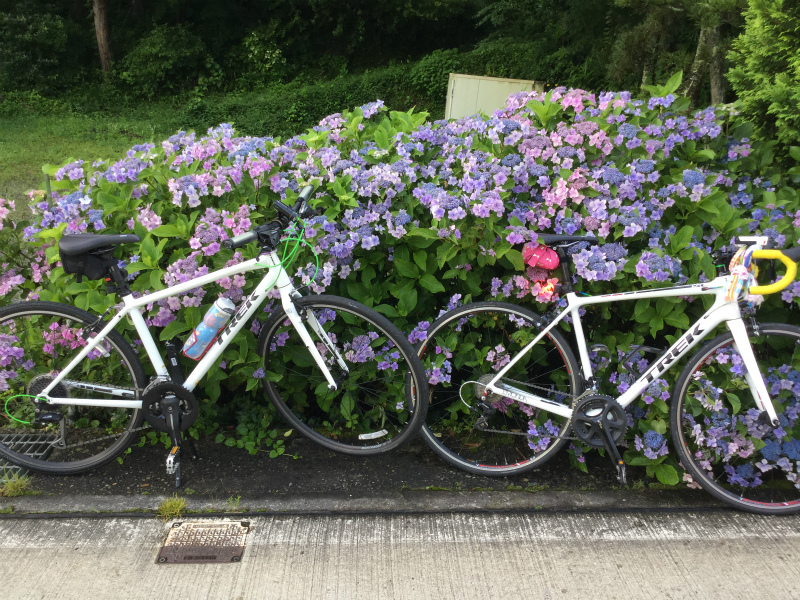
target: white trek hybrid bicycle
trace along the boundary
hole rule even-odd
[[[200,408],[193,391],[207,372],[218,366],[223,352],[250,320],[260,312],[270,290],[277,288],[281,302],[252,338],[250,346],[256,350],[261,363],[247,367],[263,373],[263,389],[290,426],[329,449],[350,454],[373,454],[391,450],[414,436],[424,423],[428,394],[423,369],[408,339],[382,315],[353,300],[327,295],[301,295],[286,271],[288,247],[280,259],[276,249],[289,229],[290,260],[303,240],[303,219],[315,212],[307,204],[314,187],[306,186],[292,209],[276,201],[277,219],[222,243],[229,250],[257,241],[261,250],[257,257],[154,293],[134,297],[113,253],[117,245],[142,241],[134,234],[105,235],[83,234],[62,237],[58,246],[66,272],[105,280],[121,301],[99,317],[73,306],[51,302],[21,302],[0,309],[0,456],[25,468],[53,474],[80,473],[115,459],[130,446],[138,430],[150,427],[169,434],[173,443],[165,464],[179,486],[181,435],[196,419]],[[268,271],[189,374],[184,376],[178,355],[184,341],[176,339],[165,341],[166,361],[141,314],[142,307],[234,275],[261,269]],[[229,370],[246,361],[246,354],[227,360]],[[139,358],[151,363],[146,371]]]
[[[619,481],[626,482],[625,465],[617,447],[634,420],[625,410],[640,395],[659,392],[657,380],[723,323],[728,330],[707,342],[687,361],[674,386],[669,411],[673,443],[689,475],[714,496],[738,508],[754,512],[774,514],[800,511],[800,326],[759,322],[743,316],[740,305],[746,295],[775,293],[794,281],[800,246],[786,251],[765,249],[770,240],[762,237],[738,238],[749,271],[723,274],[710,282],[596,296],[578,296],[571,287],[572,277],[565,248],[574,243],[599,241],[589,236],[540,235],[538,242],[557,247],[562,271],[562,288],[567,304],[563,311],[544,316],[510,303],[478,302],[455,308],[435,321],[417,348],[430,377],[430,404],[423,436],[432,448],[449,463],[475,474],[505,476],[541,466],[571,439],[605,450],[617,466]],[[644,369],[642,375],[616,398],[600,394],[590,358],[590,351],[609,348],[588,347],[580,313],[584,307],[622,301],[705,295],[715,298],[707,312]],[[774,285],[748,287],[749,273],[756,273],[753,259],[779,259],[788,267],[785,276]],[[579,360],[556,326],[568,319],[574,332]],[[651,452],[667,452],[657,431],[644,439],[658,444]],[[633,353],[655,349],[639,347]]]

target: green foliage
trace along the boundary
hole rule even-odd
[[[134,151],[132,159],[148,163],[132,182],[118,183],[98,175],[87,193],[97,209],[103,208],[105,229],[111,234],[132,229],[143,238],[139,262],[129,268],[140,273],[131,287],[138,293],[164,288],[166,267],[190,256],[189,241],[208,212],[234,211],[248,204],[253,224],[273,218],[274,185],[300,178],[320,187],[315,204],[333,224],[347,223],[352,208],[385,204],[385,223],[405,211],[407,230],[395,236],[382,224],[380,245],[354,247],[351,263],[341,263],[322,253],[330,272],[327,292],[357,298],[390,318],[406,332],[435,317],[456,293],[465,300],[494,297],[501,284],[513,284],[504,295],[542,310],[554,291],[527,277],[518,240],[512,242],[509,230],[549,231],[551,216],[560,224],[579,215],[588,231],[597,231],[602,219],[589,215],[596,202],[607,203],[606,230],[599,236],[624,244],[628,262],[603,282],[584,277],[579,287],[587,293],[610,293],[663,286],[665,279],[637,279],[637,266],[645,253],[673,256],[678,271],[664,276],[691,283],[715,275],[708,249],[719,248],[753,221],[755,231],[773,229],[791,244],[797,235],[792,223],[800,204],[794,188],[797,175],[773,164],[773,144],[754,137],[750,126],[722,107],[688,114],[686,100],[665,98],[680,85],[680,75],[651,90],[660,97],[650,106],[611,93],[600,100],[584,92],[559,90],[542,97],[513,97],[503,119],[463,121],[454,125],[428,123],[425,113],[379,110],[366,120],[364,107],[328,120],[290,140],[233,138],[230,127],[219,127],[197,142],[185,140]],[[674,328],[685,329],[689,318],[703,313],[702,302],[681,303],[675,298],[587,312],[586,325],[593,343],[604,343],[615,353],[655,337],[659,343],[674,340]],[[225,421],[212,412],[204,415],[206,431],[214,431],[221,443],[276,456],[283,452],[283,435],[266,409],[236,400],[242,411]],[[103,311],[115,299],[101,294],[102,282],[76,283],[58,267],[52,241],[62,236],[64,224],[41,233],[37,243],[53,271],[40,285],[27,276],[22,291]],[[222,355],[227,367],[210,373],[201,391],[212,404],[255,389],[259,382],[252,376],[259,363],[252,331],[246,328]],[[582,162],[599,168],[579,167],[553,152],[525,157],[548,173],[547,185],[518,167],[522,160],[522,123],[548,135],[526,129],[526,142],[564,141],[573,122],[592,129],[581,137]],[[222,288],[210,284],[204,305],[175,308],[175,319],[158,334],[161,340],[191,329]],[[295,89],[292,105],[307,110],[346,100],[345,92],[329,85]],[[230,190],[206,191],[194,204],[172,196],[180,178],[214,177],[231,184]],[[500,203],[495,213],[474,199],[457,187],[473,182],[470,168],[487,170],[485,180]],[[422,200],[431,188],[441,197],[463,198],[469,210],[459,217],[432,213],[432,199]],[[660,398],[638,407],[649,412],[641,434],[665,425],[666,403]],[[62,198],[84,187],[93,172],[88,161],[82,176],[52,183]],[[225,249],[197,259],[211,270],[223,267],[234,255]],[[767,320],[786,320],[787,307],[775,296],[764,303]],[[674,464],[666,460],[645,464],[663,482],[672,481]],[[324,163],[332,154],[366,161],[350,173],[335,169],[336,159]],[[524,228],[508,211],[517,202],[534,215]],[[578,180],[571,200],[555,203],[553,189],[567,189]],[[384,187],[380,176],[405,160],[409,164]],[[149,230],[141,224],[145,210],[157,214],[162,224]],[[680,128],[681,140],[667,150],[661,141]],[[326,233],[319,227],[307,235],[309,243],[320,244]],[[610,168],[621,179],[604,182],[601,166]],[[579,447],[571,453],[577,467],[585,468]],[[704,184],[685,184],[687,173],[700,176]],[[618,187],[635,179],[642,188],[633,191]],[[229,149],[246,147],[248,158],[238,157]],[[256,284],[252,277],[241,290],[247,295]],[[784,211],[773,220],[769,213],[777,204]],[[241,258],[252,258],[257,248],[247,247]],[[273,155],[290,157],[287,165],[271,159]],[[228,168],[238,172],[237,180],[227,181]],[[640,226],[630,232],[622,218]],[[161,308],[154,306],[147,317],[155,318]],[[185,149],[187,160],[172,162]],[[304,253],[297,266],[313,260]],[[637,177],[637,168],[654,176]],[[55,176],[56,166],[45,170]]]
[[[49,90],[58,84],[62,75],[59,71],[59,54],[66,51],[68,42],[67,27],[63,19],[56,15],[36,13],[21,10],[12,12],[0,12],[0,91],[9,91],[15,88]]]
[[[303,84],[298,81],[286,84],[274,83],[258,91],[225,95],[209,95],[189,105],[184,109],[181,121],[185,127],[204,130],[223,121],[232,121],[236,126],[237,130],[250,135],[268,135],[288,137],[316,124],[320,119],[329,114],[345,111],[348,107],[366,103],[378,97],[395,106],[407,108],[415,104],[429,105],[432,101],[427,97],[416,95],[407,66],[400,65],[367,72],[359,75],[347,75],[334,80]],[[440,111],[444,108],[442,95]]]
[[[793,0],[750,0],[750,5],[745,14],[746,20],[745,30],[734,43],[728,59],[734,64],[727,76],[740,99],[743,113],[764,129],[767,135],[776,138],[785,150],[800,143],[800,35],[800,4]]]
[[[157,516],[164,522],[181,517],[188,507],[188,503],[186,499],[182,497],[179,497],[176,492],[172,497],[168,497],[161,503],[157,509]]]
[[[462,61],[457,50],[437,50],[421,60],[412,67],[410,75],[412,82],[420,94],[430,98],[444,98],[447,90],[449,73],[457,73],[461,71]]]
[[[118,69],[120,78],[129,88],[134,95],[146,98],[152,98],[158,94],[179,90],[198,81],[198,74],[207,67],[205,47],[200,39],[184,26],[174,26],[158,25],[136,45],[120,62]]]
[[[32,480],[30,476],[26,475],[21,475],[16,471],[10,474],[4,470],[2,479],[0,477],[0,497],[6,497],[10,498],[35,493],[31,489]]]
[[[275,40],[275,31],[280,24],[273,20],[269,26],[261,26],[253,30],[243,40],[244,55],[247,67],[244,73],[245,83],[252,81],[259,84],[280,80],[285,72],[286,60]]]

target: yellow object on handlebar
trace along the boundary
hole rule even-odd
[[[770,285],[754,286],[750,287],[749,293],[753,295],[765,295],[775,293],[781,291],[793,282],[797,273],[797,264],[785,255],[779,250],[754,250],[751,256],[755,259],[766,259],[779,260],[785,264],[787,268],[786,272],[780,280]]]

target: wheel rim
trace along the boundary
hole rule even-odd
[[[519,403],[506,397],[490,397],[489,410],[482,409],[479,405],[482,385],[464,385],[465,382],[486,382],[538,333],[528,315],[509,309],[483,308],[458,313],[433,327],[419,349],[430,387],[430,402],[423,432],[429,443],[443,456],[458,466],[490,474],[500,474],[532,468],[543,463],[562,446],[569,428],[569,420]],[[572,404],[575,391],[574,375],[562,350],[552,336],[548,335],[506,375],[508,385],[547,397],[566,405]]]
[[[800,483],[798,476],[800,455],[800,332],[778,329],[763,329],[759,337],[750,336],[754,351],[781,423],[777,430],[757,419],[759,413],[743,374],[741,359],[730,338],[707,350],[682,386],[679,402],[679,442],[692,476],[709,491],[728,501],[756,510],[773,510],[800,509]]]
[[[138,411],[131,409],[54,405],[34,401],[30,396],[38,395],[87,342],[83,337],[84,323],[78,318],[42,310],[15,314],[0,320],[0,443],[10,458],[35,469],[76,471],[91,468],[116,455],[136,422]],[[132,388],[135,377],[133,368],[122,352],[108,338],[69,374],[66,383],[56,387],[51,394],[77,398],[109,399],[111,395],[99,389],[110,387],[128,388],[132,400],[139,394]],[[49,415],[49,422],[36,422],[36,408]]]
[[[328,390],[328,383],[312,356],[287,318],[278,320],[267,334],[264,343],[264,386],[269,395],[291,426],[298,427],[303,434],[333,449],[370,450],[395,442],[409,427],[413,414],[406,395],[407,381],[411,371],[405,355],[391,340],[391,336],[383,327],[344,307],[314,305],[313,312],[343,357],[349,372],[342,370],[331,353],[326,350],[312,330],[307,328],[340,387],[336,390]]]

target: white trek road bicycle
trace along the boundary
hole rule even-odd
[[[327,448],[350,454],[375,454],[393,449],[416,434],[424,422],[428,393],[423,370],[411,344],[384,316],[353,300],[325,295],[302,296],[287,273],[276,249],[287,228],[296,253],[303,236],[302,219],[314,213],[307,203],[314,187],[305,187],[293,209],[276,202],[278,219],[222,243],[231,250],[257,240],[262,250],[258,257],[169,288],[135,298],[128,287],[126,273],[118,268],[113,252],[118,244],[140,242],[139,236],[82,234],[62,237],[59,247],[65,270],[96,279],[104,278],[122,301],[99,317],[73,306],[50,302],[21,302],[0,309],[0,456],[25,468],[55,474],[80,473],[120,456],[131,444],[137,431],[149,426],[171,435],[172,445],[166,467],[180,485],[180,436],[196,419],[200,408],[193,391],[203,377],[218,364],[229,343],[239,334],[249,337],[249,347],[257,350],[259,364],[245,364],[248,352],[226,353],[228,371],[240,367],[263,373],[263,388],[289,425]],[[189,374],[185,378],[177,356],[183,340],[166,341],[166,362],[141,313],[142,307],[234,275],[267,268],[265,275]],[[259,313],[272,287],[280,292],[280,303],[253,337],[242,328]],[[139,359],[144,353],[152,368],[146,372]],[[133,347],[119,330],[126,330],[135,342]]]
[[[607,451],[617,467],[619,480],[625,483],[625,466],[617,445],[644,410],[637,407],[630,416],[624,409],[642,395],[650,404],[664,392],[658,380],[722,323],[729,330],[713,338],[688,360],[673,389],[670,411],[671,434],[681,462],[695,481],[718,498],[741,509],[765,513],[800,512],[800,326],[762,323],[743,317],[740,304],[748,291],[748,276],[737,289],[738,274],[725,274],[705,283],[595,296],[577,296],[569,283],[572,279],[565,248],[580,241],[598,242],[587,236],[539,235],[540,243],[557,246],[562,270],[562,288],[567,305],[560,313],[543,316],[510,303],[478,302],[456,308],[436,320],[417,349],[429,374],[431,396],[423,436],[432,448],[448,462],[473,473],[502,476],[521,472],[545,464],[570,438]],[[642,375],[616,398],[599,394],[589,353],[605,346],[588,347],[580,313],[583,308],[622,301],[710,295],[715,300],[705,314],[648,366],[640,354],[653,348],[635,347],[632,352],[643,369]],[[749,287],[751,295],[779,292],[794,280],[800,247],[785,251],[767,250],[768,238],[748,236],[737,241],[747,245],[748,274],[756,272],[751,259],[780,259],[787,267],[787,273],[777,284]],[[648,463],[657,464],[668,450],[661,431],[641,432]],[[577,341],[578,360],[556,325],[568,319]]]

